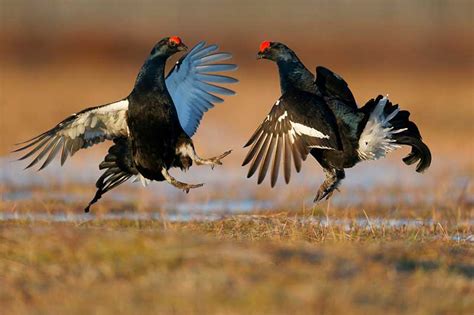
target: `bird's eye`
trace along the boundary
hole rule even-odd
[[[176,45],[177,44],[173,41],[169,42],[169,44],[171,47],[175,47]]]

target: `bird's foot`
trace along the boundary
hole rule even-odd
[[[336,188],[332,186],[336,186],[334,185],[329,185],[329,187],[325,181],[320,187],[313,202],[315,203],[319,202],[325,198],[328,199],[332,196],[333,193]]]
[[[321,200],[326,199],[326,200],[330,198],[334,192],[335,190],[339,190],[338,187],[341,181],[345,176],[344,171],[336,170],[326,171],[327,177],[326,179],[320,187],[314,199],[314,203],[320,202]]]
[[[182,190],[186,193],[189,193],[190,189],[198,188],[203,186],[204,185],[203,183],[197,184],[189,184],[177,181],[174,185],[177,188]]]
[[[222,165],[222,159],[227,156],[233,151],[231,150],[229,150],[218,156],[207,159],[197,158],[196,160],[196,164],[199,165],[210,165],[212,170],[217,165]]]
[[[181,182],[177,180],[169,174],[166,168],[162,168],[162,174],[166,181],[170,184],[177,188],[182,190],[187,193],[189,193],[190,189],[198,188],[203,186],[204,185],[203,183],[197,184],[189,184]]]

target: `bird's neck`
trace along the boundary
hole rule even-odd
[[[281,61],[276,61],[279,69],[280,81],[280,85],[282,94],[289,90],[295,88],[312,93],[315,93],[314,76],[302,63],[300,60],[285,60]]]
[[[164,75],[166,60],[169,58],[164,56],[157,56],[152,59],[148,59],[144,64],[141,69],[138,75],[136,80],[134,89],[139,90],[145,92],[158,92],[162,93],[167,91],[165,81],[165,73]]]

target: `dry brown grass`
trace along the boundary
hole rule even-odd
[[[293,215],[281,214],[276,216],[247,218],[236,217],[216,222],[201,222],[179,223],[127,221],[96,221],[73,224],[62,224],[22,222],[8,222],[0,224],[0,276],[2,280],[0,303],[4,314],[46,313],[51,314],[127,314],[287,314],[291,313],[358,314],[471,314],[474,309],[473,293],[474,255],[471,243],[452,241],[447,235],[457,229],[426,227],[414,229],[357,229],[346,231],[336,226],[325,227],[295,219]],[[469,227],[464,233],[472,233]]]

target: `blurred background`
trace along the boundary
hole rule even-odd
[[[458,174],[443,188],[447,195],[452,189],[451,183],[462,179],[461,190],[471,181],[473,173],[474,70],[473,1],[247,1],[174,0],[166,1],[67,1],[1,0],[0,61],[0,154],[7,156],[13,144],[30,138],[51,127],[68,115],[87,107],[110,102],[126,96],[133,86],[136,74],[154,44],[164,36],[179,35],[189,47],[202,40],[219,44],[222,50],[232,52],[240,68],[234,74],[241,82],[233,87],[238,93],[206,114],[194,139],[198,152],[205,156],[214,155],[230,148],[235,150],[221,169],[208,175],[217,178],[232,175],[236,182],[258,192],[269,188],[256,188],[254,180],[244,181],[246,171],[239,166],[246,152],[241,147],[267,113],[280,94],[276,66],[268,61],[258,61],[254,58],[262,40],[281,41],[294,49],[309,69],[323,64],[345,78],[360,105],[379,94],[389,94],[391,100],[411,112],[433,154],[433,168],[423,176],[404,166],[400,159],[407,150],[393,154],[389,162],[368,163],[354,171],[358,178],[369,177],[374,172],[383,177],[393,177],[397,186],[407,181],[417,187],[428,185],[438,187],[444,183],[446,174]],[[11,163],[12,154],[2,160],[2,186],[4,191],[27,180],[46,179],[62,184],[57,178],[78,170],[88,183],[93,183],[98,175],[97,165],[106,151],[107,144],[86,152],[79,152],[60,172],[56,162],[50,173],[19,172],[21,165]],[[305,183],[311,198],[322,178],[322,172],[315,162],[306,162],[303,171],[294,181]],[[277,189],[293,192],[296,186],[279,185]],[[367,184],[372,188],[385,182],[381,178]],[[193,182],[202,181],[202,172],[190,177]],[[352,179],[353,187],[361,187],[360,179]],[[204,189],[195,193],[208,196],[212,193]],[[88,160],[86,176],[81,160]],[[158,192],[165,185],[152,188]],[[385,164],[396,168],[384,169]]]

